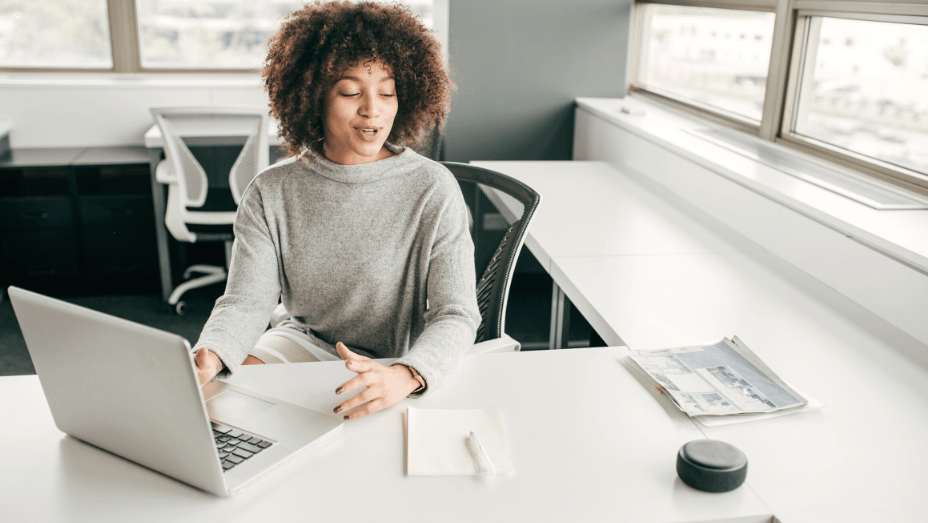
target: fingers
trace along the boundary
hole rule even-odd
[[[372,401],[379,398],[380,394],[371,388],[367,388],[359,393],[340,404],[332,410],[337,414],[349,411],[361,405]]]
[[[355,390],[360,387],[364,387],[370,385],[371,381],[371,377],[366,374],[359,374],[338,387],[335,392],[338,395]]]
[[[377,363],[369,360],[364,361],[360,360],[350,359],[345,362],[346,368],[352,371],[360,374],[361,373],[367,372],[373,369],[377,366],[380,366]]]
[[[344,415],[344,419],[349,420],[357,419],[381,410],[388,405],[381,399],[377,399],[368,403],[359,409],[352,411]]]
[[[409,383],[410,379],[409,374],[405,367],[386,367],[380,366],[371,371],[359,374],[336,389],[335,393],[339,395],[362,386],[367,387],[353,397],[346,400],[333,409],[336,414],[342,414],[346,420],[360,418],[375,412],[394,406],[407,397],[418,384],[418,382]],[[377,365],[374,361],[370,363]]]
[[[202,386],[209,382],[218,372],[220,367],[219,362],[219,358],[214,353],[203,347],[196,352],[194,359],[200,384]]]
[[[339,355],[343,360],[350,361],[361,361],[370,360],[370,358],[357,354],[351,351],[341,342],[337,342],[336,347]]]
[[[336,348],[340,356],[345,362],[346,368],[355,372],[360,373],[366,372],[379,365],[369,358],[350,351],[342,342],[337,342]]]

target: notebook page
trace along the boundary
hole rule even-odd
[[[499,408],[495,406],[485,409],[451,410],[447,409],[420,409],[409,407],[406,414],[407,475],[415,476],[477,475],[474,459],[466,444],[469,433],[475,432],[493,463],[496,474],[511,474],[512,466],[503,428]]]

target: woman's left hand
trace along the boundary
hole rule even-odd
[[[346,412],[344,419],[356,419],[395,405],[420,386],[407,367],[402,365],[384,366],[368,358],[352,352],[340,341],[336,345],[338,353],[345,362],[346,368],[359,374],[337,388],[335,394],[340,395],[360,387],[367,388],[334,408],[335,413]],[[348,412],[352,409],[360,406],[356,411]]]

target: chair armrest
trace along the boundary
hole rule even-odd
[[[281,302],[276,307],[272,313],[269,323],[270,327],[273,328],[277,327],[279,323],[287,319],[291,316],[287,310]]]
[[[489,340],[479,343],[474,344],[468,352],[467,354],[480,354],[498,352],[504,352],[519,351],[521,347],[520,343],[504,333],[500,338]]]
[[[161,160],[156,167],[155,178],[158,183],[165,184],[172,184],[177,183],[177,178],[175,174],[171,163],[166,160]]]

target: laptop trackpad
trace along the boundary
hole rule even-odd
[[[239,392],[229,390],[207,401],[206,403],[210,418],[217,420],[238,421],[245,421],[254,416],[268,409],[272,408],[274,404]]]

